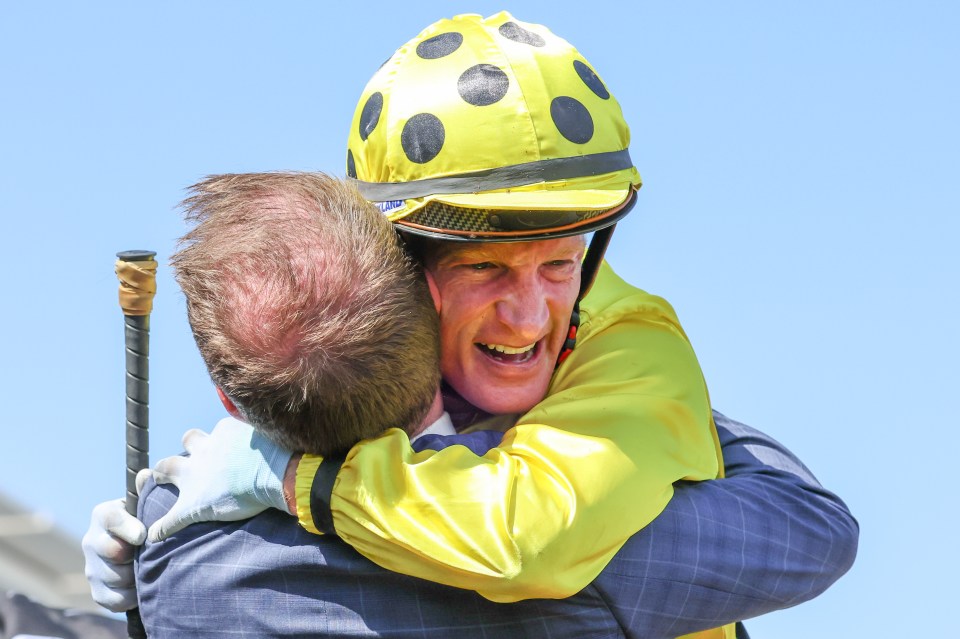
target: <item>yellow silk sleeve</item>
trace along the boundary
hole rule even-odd
[[[502,445],[479,458],[461,446],[415,453],[400,430],[354,447],[338,474],[331,501],[335,528],[342,538],[371,560],[390,570],[478,592],[492,601],[507,602],[536,597],[557,598],[571,596],[590,583],[627,539],[654,519],[671,499],[674,481],[717,478],[722,465],[705,384],[695,354],[667,302],[626,285],[605,266],[592,293],[583,305],[583,320],[577,347],[556,373],[546,398],[505,433]],[[309,509],[309,499],[298,502],[298,509]]]

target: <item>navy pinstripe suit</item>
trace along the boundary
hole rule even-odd
[[[649,526],[633,536],[592,584],[570,599],[497,604],[471,593],[383,570],[334,537],[317,537],[302,530],[292,516],[273,510],[243,522],[194,524],[161,543],[145,545],[138,558],[137,577],[141,610],[150,638],[305,637],[388,637],[392,638],[557,637],[672,637],[794,605],[821,593],[850,567],[856,553],[858,526],[842,501],[824,489],[791,452],[763,434],[716,413],[728,479],[679,485],[667,509]],[[176,496],[174,487],[149,485],[141,499],[141,518],[149,525],[170,508]],[[481,452],[496,442],[500,433],[419,439],[417,448],[465,444]]]

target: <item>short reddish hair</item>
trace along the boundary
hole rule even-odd
[[[326,455],[347,451],[358,440],[373,437],[390,427],[417,428],[429,409],[439,383],[438,319],[421,272],[404,251],[391,224],[354,189],[339,180],[319,173],[258,173],[211,176],[193,186],[182,206],[187,220],[196,224],[180,241],[180,250],[171,258],[177,280],[186,296],[188,315],[197,345],[214,381],[253,425],[288,449]]]

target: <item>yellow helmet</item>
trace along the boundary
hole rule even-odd
[[[454,240],[512,241],[577,234],[609,226],[626,214],[642,181],[628,154],[629,130],[618,104],[594,70],[573,46],[540,25],[521,22],[505,11],[485,19],[477,15],[462,15],[436,22],[398,50],[371,79],[358,102],[348,140],[347,173],[367,199],[376,203],[399,228],[413,233]]]

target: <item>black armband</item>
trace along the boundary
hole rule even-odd
[[[336,534],[332,518],[331,499],[335,480],[345,458],[342,454],[330,457],[325,457],[320,464],[311,486],[310,497],[310,507],[314,525],[322,534]]]

